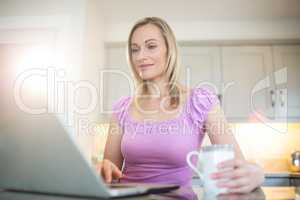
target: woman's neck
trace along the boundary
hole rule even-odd
[[[168,81],[164,78],[159,79],[153,80],[147,82],[148,92],[147,90],[147,95],[149,95],[149,98],[154,99],[161,99],[169,96],[169,85]]]

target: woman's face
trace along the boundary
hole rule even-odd
[[[166,46],[165,41],[158,27],[151,24],[147,24],[136,29],[132,35],[131,44],[130,48],[132,57],[131,56],[133,66],[135,70],[143,80],[155,80],[161,78],[163,75],[165,70],[166,64],[167,47]]]

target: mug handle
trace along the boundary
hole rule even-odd
[[[195,155],[199,156],[198,157],[199,160],[200,154],[201,156],[200,152],[196,151],[192,151],[188,153],[186,158],[187,164],[188,162],[189,168],[190,166],[192,170],[197,173],[197,175],[201,178],[199,179],[204,180],[202,173],[198,170],[196,166],[194,166],[194,165],[191,161],[191,157]]]

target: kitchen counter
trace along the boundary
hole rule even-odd
[[[300,178],[300,172],[293,172],[285,171],[281,171],[279,172],[265,172],[265,177],[268,178],[275,178],[279,177],[278,178],[282,177],[286,178],[284,177],[289,178]],[[199,178],[196,174],[195,176],[194,174],[193,179],[199,179]]]
[[[263,185],[264,186],[300,186],[300,173],[296,173],[285,171],[287,172],[282,171],[280,172],[266,172],[265,175],[265,181]],[[192,185],[202,185],[202,181],[201,180],[198,176],[194,176],[192,180]]]
[[[285,171],[287,172],[283,172],[269,172],[265,173],[265,181],[263,185],[266,186],[300,186],[300,173],[296,173]]]
[[[296,200],[300,200],[300,187],[263,187],[257,189],[251,193],[243,195],[223,195],[216,199],[228,200],[232,200],[236,199],[241,200],[245,199],[250,200],[257,200],[262,199],[271,200],[286,200],[291,199]],[[198,200],[202,199],[207,200],[212,200],[217,198],[205,197],[202,187],[195,186],[193,187],[184,187],[168,193],[157,195],[146,195],[137,197],[127,198],[121,198],[124,200],[155,200],[153,199],[162,200],[173,200],[177,199],[186,200]],[[0,199],[11,200],[73,200],[88,199],[86,198],[78,198],[63,196],[43,195],[39,194],[23,193],[17,192],[0,191]]]
[[[300,178],[300,173],[298,172],[293,172],[285,171],[287,172],[282,171],[284,172],[267,172],[265,173],[265,177],[268,178],[268,177],[273,178],[274,176],[274,178],[278,177],[278,178],[282,177],[286,178],[284,177],[289,178]]]

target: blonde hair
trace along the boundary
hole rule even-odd
[[[165,72],[168,77],[169,91],[168,91],[171,98],[170,101],[170,105],[175,108],[179,105],[180,101],[180,92],[178,84],[179,68],[180,70],[179,59],[179,55],[178,48],[175,36],[172,30],[168,24],[162,19],[157,17],[146,17],[136,22],[136,23],[132,28],[129,35],[127,46],[127,56],[128,62],[132,69],[135,78],[138,85],[143,84],[142,90],[142,94],[148,93],[147,81],[143,80],[136,71],[133,66],[132,60],[131,43],[132,37],[135,30],[140,27],[149,24],[156,25],[154,26],[158,27],[164,39],[167,49],[167,55],[166,68]]]

